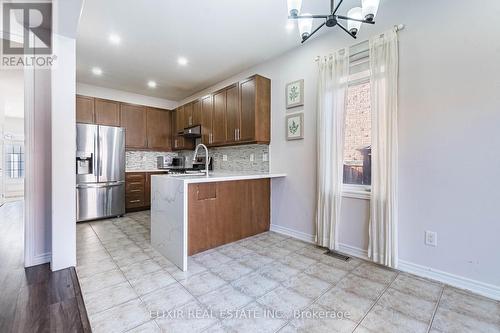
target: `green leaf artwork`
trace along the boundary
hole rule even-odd
[[[299,96],[299,92],[298,87],[294,85],[294,86],[291,87],[289,94],[289,98],[291,102],[295,102]]]
[[[291,123],[290,125],[289,123],[289,128],[290,134],[295,135],[296,135],[299,129],[299,124],[294,121],[296,120],[292,120]]]

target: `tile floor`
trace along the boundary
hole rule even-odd
[[[354,258],[347,262],[324,255],[322,249],[272,232],[265,233],[190,257],[188,272],[182,272],[150,246],[150,231],[149,212],[137,212],[121,218],[77,224],[77,271],[93,332],[300,332],[397,332],[479,332],[500,333],[500,303],[432,281],[390,270]]]

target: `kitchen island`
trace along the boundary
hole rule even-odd
[[[256,173],[210,173],[209,177],[197,175],[151,175],[151,242],[153,247],[182,270],[187,271],[187,260],[188,256],[269,230],[270,222],[270,204],[271,178],[285,178],[286,174]]]

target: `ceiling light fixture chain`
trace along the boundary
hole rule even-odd
[[[301,14],[301,10],[302,0],[287,0],[289,19],[294,19],[298,20],[299,31],[303,43],[313,36],[318,31],[324,26],[331,27],[337,26],[340,28],[352,37],[356,39],[362,24],[375,24],[375,17],[377,13],[380,0],[362,0],[362,7],[355,7],[349,10],[346,16],[337,14],[338,11],[344,0],[340,0],[335,7],[335,0],[330,0],[330,13],[326,15],[321,15]],[[317,27],[316,29],[312,30],[313,20],[316,19],[322,19],[324,22]],[[346,27],[338,21],[341,20],[348,22]]]

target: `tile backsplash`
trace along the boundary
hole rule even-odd
[[[209,153],[213,160],[213,165],[214,171],[245,172],[269,172],[269,145],[245,145],[240,146],[209,148]],[[186,166],[192,165],[192,157],[195,151],[186,150],[179,153],[173,152],[130,151],[126,151],[126,170],[153,170],[157,169],[157,165],[156,156],[168,156],[172,157],[179,156],[184,156],[186,160]],[[253,154],[253,161],[250,159]],[[227,160],[223,159],[225,155]]]
[[[179,155],[177,153],[169,152],[164,152],[142,151],[126,151],[126,170],[153,170],[157,169],[157,162],[156,160],[157,156],[167,156],[174,157]]]
[[[246,172],[269,172],[269,145],[244,145],[242,146],[221,147],[213,148],[209,148],[209,154],[213,159],[213,167],[214,171],[226,171],[235,172],[239,171]],[[179,154],[186,157],[186,165],[190,165],[194,151],[183,151]],[[253,154],[253,162],[251,159]],[[226,155],[226,161],[224,158]]]

